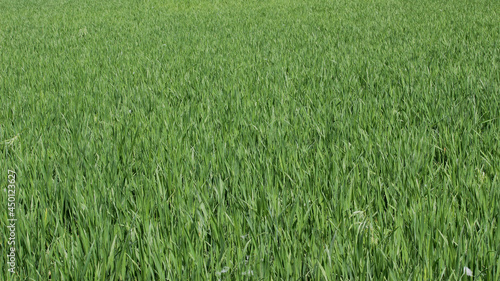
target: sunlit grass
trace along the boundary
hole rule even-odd
[[[2,185],[7,186],[7,169],[15,170],[18,176],[17,239],[17,280],[89,280],[467,280],[468,268],[477,280],[500,280],[500,186],[499,182],[500,160],[500,1],[393,1],[389,0],[321,1],[185,1],[22,1],[0,0],[0,160]],[[7,194],[0,192],[2,269],[6,268]]]

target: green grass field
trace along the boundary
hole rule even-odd
[[[318,0],[222,1],[194,0],[26,1],[0,0],[0,234],[0,280],[491,280],[500,280],[500,0]],[[15,213],[15,273],[9,272],[8,255],[11,251],[10,213]],[[15,208],[8,209],[8,190],[15,189]]]

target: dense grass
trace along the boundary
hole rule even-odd
[[[8,169],[17,171],[17,279],[6,272],[7,194],[0,191],[1,238],[0,279],[37,280],[119,280],[465,280],[464,267],[471,268],[476,280],[500,280],[500,21],[500,0],[419,1],[395,0],[208,1],[204,0],[19,1],[0,0],[0,182],[6,187]]]

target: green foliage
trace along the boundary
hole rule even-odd
[[[483,0],[424,1],[390,0],[214,1],[200,0],[22,1],[0,0],[0,161],[2,186],[7,186],[7,168],[17,172],[17,272],[14,277],[6,273],[7,193],[0,191],[1,280],[113,280],[468,280],[463,267],[471,268],[476,280],[500,280],[500,119],[500,1]]]

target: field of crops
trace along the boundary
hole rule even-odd
[[[500,280],[500,0],[273,0],[265,1],[219,0],[66,0],[26,1],[0,0],[0,251],[0,280]]]

